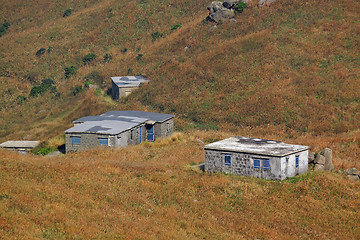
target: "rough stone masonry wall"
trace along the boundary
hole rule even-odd
[[[173,118],[170,119],[161,123],[156,123],[154,126],[154,140],[156,140],[158,138],[169,136],[173,134],[174,130],[174,122]],[[169,129],[168,133],[166,132],[167,124],[169,124]]]
[[[221,172],[233,174],[237,175],[250,176],[275,180],[280,180],[286,178],[281,173],[281,159],[277,157],[264,156],[242,153],[205,149],[205,171],[210,172]],[[270,166],[268,171],[261,168],[255,170],[253,158],[269,159]],[[225,166],[225,154],[231,154],[231,166]]]
[[[114,146],[115,144],[115,136],[107,135],[95,134],[87,133],[79,134],[75,134],[67,133],[65,138],[66,146],[66,152],[78,151],[86,149],[94,148],[95,147],[100,146],[99,142],[99,138],[108,138],[108,145],[110,146]],[[80,143],[81,144],[72,144],[72,140],[71,138],[72,136],[81,138]]]

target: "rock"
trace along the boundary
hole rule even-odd
[[[323,171],[325,168],[323,164],[315,164],[314,171]]]
[[[320,154],[318,154],[315,159],[314,161],[316,164],[320,164],[325,165],[326,160],[324,156]]]
[[[183,48],[183,51],[187,51],[189,48],[190,47],[186,46]]]
[[[355,175],[355,173],[360,172],[355,168],[349,168],[351,169],[347,169],[345,172],[350,175]]]
[[[330,171],[334,169],[334,166],[332,162],[332,150],[329,148],[325,148],[323,152],[320,154],[323,155],[325,158],[325,170],[330,170]]]
[[[347,178],[354,181],[360,181],[360,180],[359,176],[355,175],[347,175]]]
[[[233,22],[234,22],[234,23],[238,21],[234,18],[233,18],[228,21]]]
[[[315,159],[315,153],[314,152],[310,152],[308,159],[308,163],[310,163],[314,161]]]
[[[257,6],[260,7],[266,6],[271,4],[272,3],[276,1],[277,0],[259,0]]]
[[[99,88],[98,87],[98,85],[93,84],[89,84],[88,87],[90,89],[94,88],[95,89]]]
[[[209,15],[207,18],[207,20],[217,22],[221,20],[234,18],[235,14],[233,9],[229,9],[223,6],[223,3],[218,1],[214,1],[209,5],[207,9],[209,10]]]
[[[223,6],[226,8],[230,9],[234,7],[238,2],[241,2],[238,0],[227,0],[223,2]]]

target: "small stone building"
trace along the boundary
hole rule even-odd
[[[205,171],[210,172],[223,172],[238,175],[251,176],[261,178],[276,180],[282,180],[288,177],[292,177],[298,174],[302,174],[308,171],[308,146],[287,144],[282,142],[255,138],[250,138],[237,136],[209,144],[204,146],[205,152]]]
[[[0,148],[3,148],[11,150],[18,151],[19,153],[26,154],[26,152],[31,150],[39,145],[40,141],[7,141],[0,144]]]
[[[118,77],[111,77],[112,81],[112,97],[114,100],[118,100],[119,98],[128,96],[134,89],[138,88],[141,84],[149,82],[150,80],[143,76],[122,76]]]
[[[74,121],[74,127],[70,128],[65,131],[66,148],[66,152],[78,151],[99,146],[122,147],[138,144],[144,141],[154,141],[158,138],[169,136],[173,133],[174,127],[174,115],[139,111],[111,111],[98,116],[91,116],[83,117]]]

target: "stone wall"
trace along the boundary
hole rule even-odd
[[[84,133],[80,134],[76,133],[77,134],[66,133],[65,139],[66,145],[66,152],[74,152],[86,149],[94,148],[95,147],[100,146],[99,142],[99,138],[108,138],[108,146],[115,146],[115,136],[99,134],[91,133]],[[81,137],[80,144],[72,144],[72,140],[71,137]]]
[[[231,152],[216,150],[205,149],[205,171],[210,172],[221,172],[238,175],[249,176],[260,178],[270,179],[275,180],[282,180],[288,177],[292,177],[298,174],[302,174],[308,171],[308,166],[308,159],[307,161],[308,154],[307,150],[284,157],[267,156],[243,153]],[[259,169],[254,168],[254,159],[269,159],[269,163],[270,165],[268,170],[264,169],[261,164]],[[226,167],[225,163],[225,154],[231,154],[231,165]],[[295,166],[295,156],[299,156],[299,166],[297,169]],[[288,158],[288,161],[285,160]],[[259,163],[262,164],[262,161]]]
[[[174,131],[174,119],[172,118],[168,120],[161,123],[156,123],[154,126],[154,140],[156,140],[156,139],[172,135]],[[168,132],[167,131],[167,123],[169,127]]]

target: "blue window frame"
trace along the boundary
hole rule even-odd
[[[99,138],[99,144],[103,146],[108,146],[108,138]]]
[[[263,169],[265,170],[269,170],[270,166],[269,165],[269,159],[263,159],[262,164]]]
[[[287,164],[289,162],[289,158],[287,156],[286,161]]]
[[[256,169],[260,169],[260,159],[254,159],[254,168]]]
[[[137,127],[136,129],[136,137],[138,137],[139,133],[139,129]]]
[[[225,166],[231,166],[231,154],[225,154],[224,157],[224,162]]]
[[[295,156],[295,163],[297,169],[299,166],[299,156]]]
[[[80,144],[81,142],[81,138],[79,137],[71,137],[72,143],[73,144]]]

